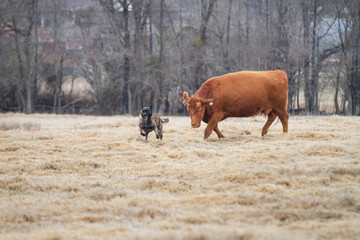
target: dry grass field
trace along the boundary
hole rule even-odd
[[[0,239],[204,239],[360,239],[360,117],[324,116],[307,116],[291,117],[289,121],[289,134],[283,134],[280,122],[270,127],[268,135],[261,137],[261,129],[267,119],[262,116],[253,118],[231,119],[221,122],[219,126],[226,138],[219,140],[214,132],[207,141],[203,140],[204,123],[199,129],[191,129],[189,117],[169,117],[170,122],[164,125],[164,137],[161,142],[151,132],[147,143],[139,133],[137,117],[123,116],[103,117],[87,116],[0,114]]]

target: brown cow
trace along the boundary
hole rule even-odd
[[[206,81],[202,85],[193,96],[189,97],[186,91],[183,95],[185,104],[187,104],[187,110],[190,114],[192,128],[199,128],[202,120],[208,124],[204,133],[204,139],[208,138],[213,130],[214,130],[220,139],[224,137],[218,128],[218,122],[230,117],[248,117],[263,114],[267,115],[268,119],[262,130],[262,137],[266,134],[268,129],[278,115],[283,127],[283,132],[288,132],[288,122],[289,114],[287,113],[288,91],[288,81],[285,71],[281,70],[273,71],[247,71],[237,72],[211,78]]]

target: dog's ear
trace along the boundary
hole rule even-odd
[[[150,105],[150,110],[152,110],[152,105]]]
[[[142,110],[144,108],[142,104],[141,105]]]

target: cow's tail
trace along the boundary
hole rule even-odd
[[[162,123],[166,123],[169,122],[169,118],[160,118],[160,119]]]

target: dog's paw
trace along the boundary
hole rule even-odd
[[[146,134],[141,132],[140,134],[143,136],[146,136]]]

